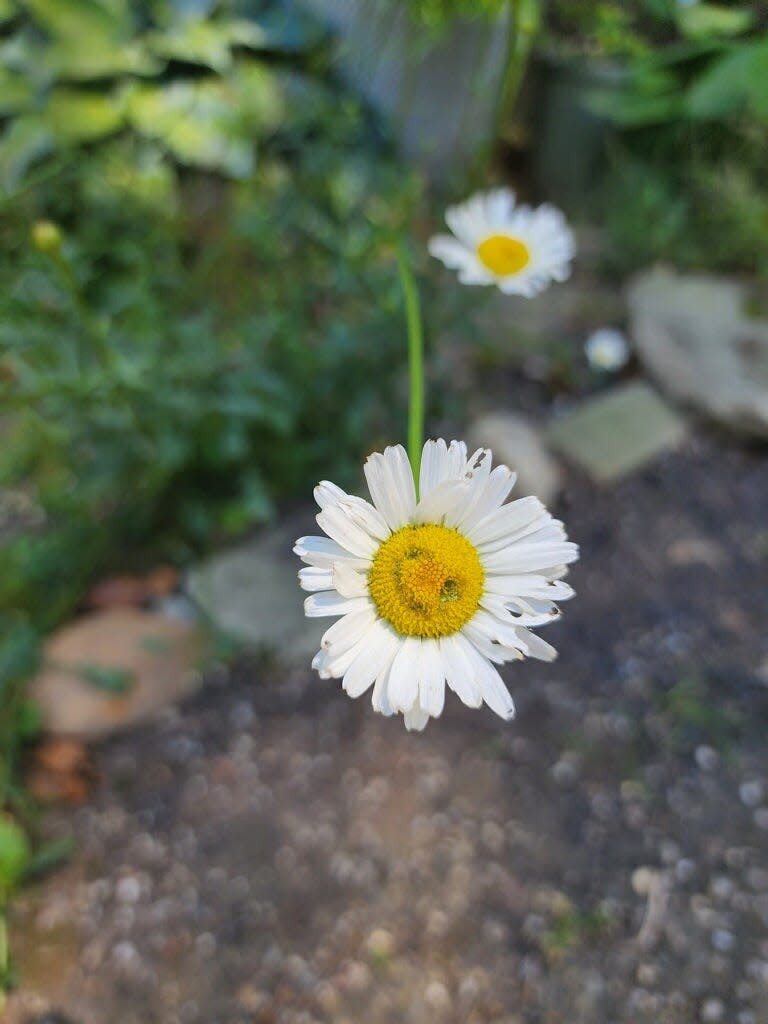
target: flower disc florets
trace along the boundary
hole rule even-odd
[[[477,549],[457,531],[438,524],[408,525],[396,532],[383,543],[375,555],[368,577],[369,592],[379,613],[402,636],[439,637],[455,634],[477,611],[483,588],[484,573]]]

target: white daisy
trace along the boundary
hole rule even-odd
[[[505,504],[516,475],[503,464],[491,469],[491,451],[481,448],[468,459],[464,442],[439,440],[424,444],[418,500],[406,451],[399,445],[368,457],[364,469],[373,504],[326,481],[319,484],[314,493],[321,510],[316,520],[327,536],[299,538],[294,550],[308,566],[298,572],[302,588],[315,592],[304,601],[307,616],[342,616],[323,635],[321,649],[312,662],[322,678],[341,678],[347,694],[356,698],[373,686],[372,707],[385,715],[403,712],[407,729],[421,729],[443,710],[446,683],[467,706],[479,707],[484,701],[505,720],[514,716],[514,704],[494,666],[529,656],[551,661],[556,651],[528,629],[555,620],[560,613],[554,602],[572,597],[572,589],[562,581],[567,565],[579,556],[576,545],[567,541],[562,522],[553,519],[536,497],[527,497]]]
[[[514,193],[508,189],[501,189],[474,196],[460,205],[448,208],[444,218],[454,235],[435,235],[428,243],[429,252],[451,269],[457,270],[460,282],[469,285],[498,285],[502,292],[532,297],[546,288],[551,281],[565,281],[570,273],[570,263],[575,251],[574,239],[562,213],[558,209],[546,204],[534,209],[527,206],[516,206]]]
[[[590,335],[584,345],[586,356],[591,367],[595,370],[609,372],[616,372],[621,369],[627,364],[630,355],[628,342],[624,333],[616,328],[604,327],[596,330]]]

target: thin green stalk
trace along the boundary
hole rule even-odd
[[[509,0],[509,31],[507,59],[497,106],[497,138],[502,136],[510,118],[521,87],[528,61],[539,26],[541,15],[539,0]]]
[[[0,1014],[4,1009],[6,1004],[5,989],[7,979],[9,955],[7,927],[5,913],[5,907],[0,904]]]
[[[398,249],[398,270],[404,301],[407,327],[409,378],[409,399],[407,448],[418,498],[420,464],[424,438],[424,408],[425,404],[424,349],[422,322],[419,297],[415,281],[404,247],[400,245]]]

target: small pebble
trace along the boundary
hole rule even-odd
[[[445,985],[438,981],[432,981],[427,987],[424,994],[425,1001],[430,1008],[437,1012],[447,1012],[451,1007],[452,1003],[450,995]]]
[[[116,897],[119,902],[126,903],[135,903],[139,901],[141,893],[141,888],[139,880],[132,876],[128,876],[119,880],[116,886]]]
[[[752,808],[756,807],[764,801],[764,788],[761,782],[754,780],[749,780],[740,784],[739,789],[739,795],[742,802],[745,806]]]
[[[647,866],[642,866],[634,870],[631,879],[632,889],[639,895],[647,895],[652,887],[657,872]]]
[[[700,1019],[703,1024],[716,1024],[724,1019],[725,1013],[725,1007],[722,1001],[716,998],[709,998],[704,1001],[701,1008]]]
[[[376,959],[382,960],[390,958],[393,954],[395,950],[395,943],[394,938],[390,932],[381,928],[376,928],[370,934],[366,942],[366,948],[370,955]]]
[[[695,760],[698,766],[702,771],[709,772],[715,771],[719,765],[720,759],[718,752],[712,747],[707,745],[699,745],[695,751]]]
[[[675,876],[678,881],[684,884],[692,879],[696,871],[696,862],[689,858],[682,858],[675,864]]]
[[[711,942],[714,949],[721,953],[727,953],[731,951],[735,944],[734,934],[726,929],[715,929],[711,935]]]

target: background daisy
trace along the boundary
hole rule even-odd
[[[573,235],[560,211],[547,204],[534,209],[527,206],[516,206],[514,193],[508,189],[500,189],[474,196],[460,205],[449,207],[444,218],[453,233],[434,236],[428,243],[429,252],[451,269],[457,270],[460,282],[469,285],[497,285],[505,294],[518,294],[528,297],[538,294],[552,281],[563,281],[568,278],[575,247]]]
[[[535,496],[505,504],[516,475],[504,465],[491,469],[491,451],[481,448],[468,458],[465,443],[439,440],[423,445],[418,498],[410,465],[402,445],[369,456],[364,468],[372,504],[323,481],[314,494],[321,509],[316,520],[327,536],[299,538],[294,550],[307,565],[298,572],[302,588],[315,592],[304,602],[307,616],[341,616],[326,632],[312,666],[325,678],[341,678],[347,694],[356,698],[373,686],[373,708],[386,715],[402,711],[408,729],[420,729],[443,711],[446,683],[468,707],[478,707],[484,702],[506,720],[514,714],[514,704],[495,666],[527,656],[550,660],[557,652],[528,628],[548,623],[560,615],[554,602],[572,597],[572,589],[562,581],[567,565],[578,557],[578,547],[567,540],[563,524],[553,518]]]

